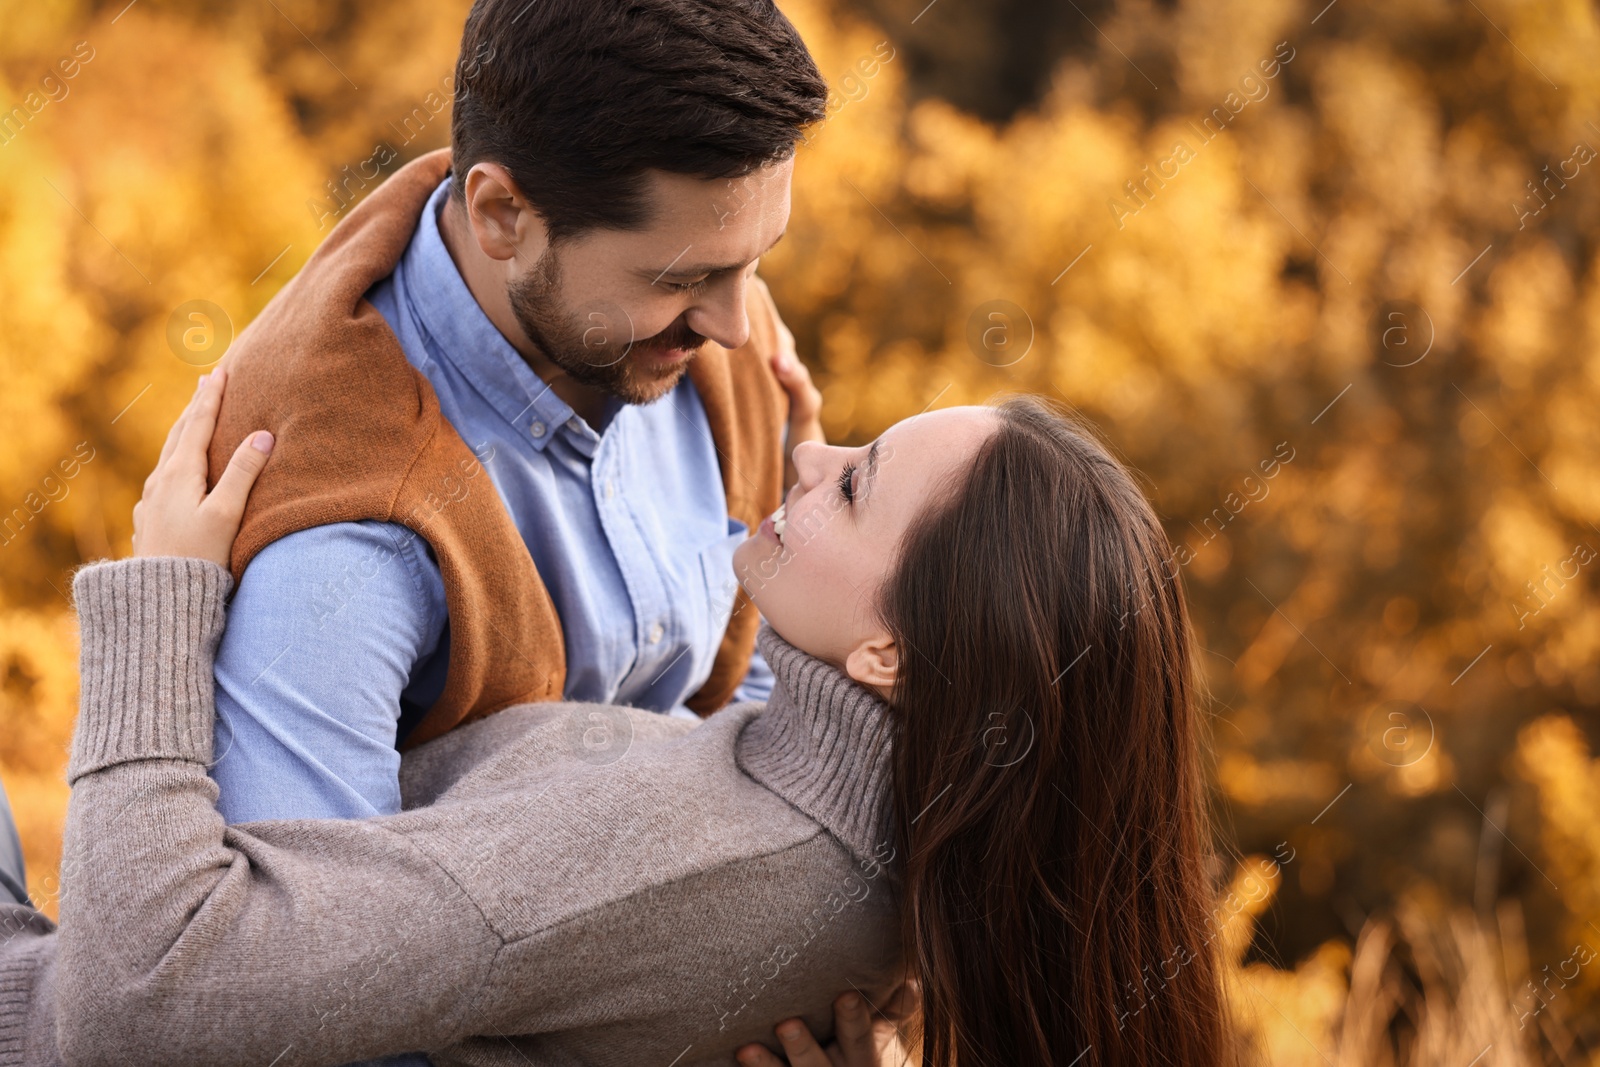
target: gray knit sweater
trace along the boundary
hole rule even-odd
[[[826,1030],[833,997],[855,985],[875,1002],[893,986],[898,963],[887,806],[888,754],[885,705],[835,670],[764,631],[760,644],[779,681],[771,704],[733,706],[700,725],[628,709],[566,703],[513,707],[407,753],[401,772],[407,811],[383,818],[225,824],[214,808],[212,663],[230,580],[223,568],[190,559],[137,559],[86,567],[74,581],[82,632],[82,705],[67,773],[72,784],[62,868],[61,929],[22,907],[0,912],[0,1064],[329,1065],[421,1048],[439,1064],[663,1066],[732,1062],[731,1052],[792,1014]]]

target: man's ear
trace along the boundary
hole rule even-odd
[[[530,205],[505,167],[497,163],[481,162],[472,166],[465,179],[465,199],[468,218],[476,242],[487,257],[502,261],[516,258],[526,263],[537,263],[548,244],[548,233],[542,217]]]
[[[896,682],[899,662],[898,646],[889,634],[881,632],[862,641],[846,658],[845,665],[846,673],[859,684],[875,690],[887,700]]]

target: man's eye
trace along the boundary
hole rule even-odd
[[[692,294],[700,292],[705,286],[710,278],[703,278],[694,282],[688,283],[664,283],[670,290],[677,293]]]

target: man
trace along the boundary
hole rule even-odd
[[[772,683],[753,648],[755,617],[731,583],[731,549],[782,497],[783,440],[816,435],[817,396],[754,269],[787,226],[794,143],[824,112],[827,89],[795,28],[766,0],[646,0],[621,7],[584,0],[478,0],[468,17],[458,64],[451,150],[414,161],[359,204],[236,344],[229,357],[230,385],[211,456],[215,476],[246,432],[273,429],[279,449],[254,493],[232,564],[238,586],[217,663],[219,807],[230,822],[289,817],[358,817],[400,810],[399,749],[524,699],[625,702],[671,714],[708,714],[732,697],[762,699]],[[573,742],[581,758],[617,758],[624,743],[600,724]]]

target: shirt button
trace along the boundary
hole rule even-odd
[[[566,424],[567,428],[575,432],[581,431],[582,427],[581,421],[575,416],[568,420]]]
[[[546,432],[546,427],[544,423],[540,421],[533,421],[529,428],[532,435],[536,438],[542,438]]]
[[[652,625],[648,633],[648,638],[651,645],[660,643],[664,636],[664,629],[661,624],[657,623]]]
[[[607,479],[604,489],[604,494],[607,499],[613,498],[616,492],[616,488],[614,480]]]

